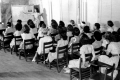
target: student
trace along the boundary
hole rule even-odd
[[[109,20],[107,23],[108,27],[107,31],[112,33],[114,31],[113,26],[114,26],[113,22]]]
[[[35,39],[35,37],[31,32],[30,34],[30,29],[26,23],[24,26],[24,31],[21,35],[21,36],[23,40],[20,45],[20,48],[18,49],[24,49],[24,40],[31,39]],[[33,45],[29,45],[25,47],[27,48],[25,49],[29,49],[33,48]]]
[[[68,39],[66,40],[70,41],[70,38],[73,37],[73,27],[70,23],[67,27],[67,35]]]
[[[45,28],[46,28],[47,30],[46,25],[47,24],[43,23],[40,28],[39,27],[37,39],[39,39],[45,36],[44,35],[43,33]]]
[[[80,42],[80,46],[84,45],[84,43],[85,45],[87,41],[88,41],[92,43],[93,42],[92,35],[90,32],[90,30],[89,26],[85,26],[83,30],[83,33],[81,35]]]
[[[100,58],[98,60],[101,62],[108,64],[112,66],[114,64],[115,64],[115,68],[119,67],[118,66],[119,61],[120,47],[120,42],[117,42],[116,40],[117,36],[116,38],[113,34],[110,34],[108,35],[105,36],[106,41],[107,39],[108,45],[106,52],[106,55],[102,55],[98,57]],[[115,79],[118,73],[118,70],[115,69],[113,73],[113,80]],[[105,68],[103,67],[101,67],[101,72],[104,73],[105,73]],[[110,55],[112,56],[107,56]],[[109,73],[108,75],[110,75]]]
[[[85,54],[91,54],[92,52],[92,57],[91,61],[93,61],[95,59],[95,55],[93,46],[92,45],[89,41],[89,39],[80,49],[80,53],[82,61],[81,66],[83,68],[89,67],[89,62],[86,61],[86,57]],[[70,68],[79,68],[80,59],[81,58],[77,59],[70,60],[67,68],[64,68],[65,72],[66,73],[70,73]]]
[[[34,23],[33,22],[32,20],[29,24],[30,29],[30,33],[34,34],[38,33],[37,28],[36,28]]]
[[[74,37],[72,37],[69,43],[69,47],[71,47],[71,45],[75,43],[79,43],[80,39],[79,33],[80,35],[80,31],[76,26],[73,30],[73,33]]]
[[[50,63],[55,59],[57,59],[57,51],[58,47],[62,47],[68,45],[67,36],[66,35],[66,31],[63,30],[63,28],[59,28],[59,33],[61,37],[61,38],[57,43],[56,51],[54,52],[49,52],[47,59],[46,58],[45,62],[49,61]],[[62,58],[63,57],[63,53],[62,55],[59,55],[59,58]]]
[[[100,33],[100,24],[99,23],[95,23],[94,26],[95,26],[94,29],[95,31],[99,31]]]
[[[21,29],[22,31],[22,25],[17,23],[15,26],[16,31],[15,31],[13,35],[16,36],[21,36],[22,32]],[[11,49],[15,44],[15,39],[13,38],[10,44]],[[21,42],[16,42],[16,45],[19,45],[20,43]]]
[[[7,27],[5,31],[3,31],[3,35],[6,36],[7,36],[8,33],[13,33],[14,31],[15,30],[11,27],[11,23],[9,21],[7,24]]]
[[[44,37],[42,37],[39,41],[39,45],[37,49],[36,53],[32,61],[35,62],[36,60],[37,55],[43,54],[43,46],[45,42],[51,42],[52,40],[52,38],[46,34],[48,34],[48,29],[46,28],[44,28],[42,32],[42,33]],[[49,53],[49,51],[51,48],[50,49],[48,48],[44,51],[47,53]]]

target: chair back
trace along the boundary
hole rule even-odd
[[[9,33],[5,36],[3,36],[3,42],[4,40],[11,41],[13,37],[13,33]]]
[[[24,50],[26,50],[26,46],[32,45],[33,47],[35,40],[36,39],[26,39],[28,40],[24,40]]]
[[[72,45],[72,54],[80,55],[79,54],[80,47],[79,43],[75,43],[73,44]]]
[[[95,53],[95,55],[101,55],[102,53],[103,47],[102,46],[98,48],[96,48],[94,49]]]
[[[45,54],[46,54],[45,50],[53,47],[53,41],[49,41],[51,42],[45,42],[43,46],[43,55],[45,61]]]
[[[91,67],[83,68],[81,68],[82,63],[81,65],[82,61],[80,57],[79,70],[79,76],[80,80],[86,79],[91,77]],[[86,61],[90,62],[92,58],[92,53],[88,54],[85,54],[86,62],[88,62]]]
[[[66,45],[62,47],[58,47],[57,52],[57,61],[58,63],[59,59],[64,58],[66,59],[68,65],[68,45]]]

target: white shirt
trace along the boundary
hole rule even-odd
[[[7,27],[4,33],[4,35],[7,35],[9,33],[13,33],[14,31],[15,30],[11,27]]]
[[[93,45],[83,45],[80,49],[81,58],[83,59],[83,62],[85,62],[85,54],[90,54],[91,52],[93,56],[91,60],[91,61],[95,59],[95,54],[94,50]]]
[[[51,42],[52,40],[53,39],[49,36],[45,36],[39,40],[39,46],[37,50],[38,54],[42,54],[43,52],[43,47],[45,42]],[[45,53],[49,53],[49,49],[48,47],[45,51]]]
[[[27,33],[22,33],[21,36],[23,40],[23,41],[27,39],[31,39],[36,37],[34,35],[30,33],[26,34]]]
[[[37,33],[37,28],[30,28],[30,33],[35,34]]]
[[[109,32],[113,32],[115,30],[111,27],[110,27],[106,30]]]
[[[19,36],[23,33],[21,31],[17,31],[17,29],[14,33],[14,36]]]

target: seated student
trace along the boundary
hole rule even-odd
[[[30,33],[34,34],[38,33],[37,28],[36,28],[34,23],[33,22],[32,20],[29,24],[30,29]]]
[[[108,27],[107,31],[112,33],[114,30],[113,26],[114,26],[113,22],[109,20],[107,23]]]
[[[36,58],[38,54],[41,55],[39,54],[43,54],[43,47],[45,42],[51,42],[52,40],[52,38],[46,34],[48,34],[48,29],[44,28],[42,31],[42,33],[44,37],[39,40],[39,45],[37,49],[36,53],[32,61],[34,61],[32,62],[36,61]],[[51,48],[50,49],[48,48],[44,51],[47,53],[49,53],[49,51]]]
[[[13,35],[16,36],[21,36],[22,32],[21,29],[22,31],[22,25],[17,23],[15,26],[16,31],[15,31]],[[15,44],[15,39],[13,38],[10,44],[11,49]],[[20,43],[21,42],[16,42],[16,45],[19,45]]]
[[[69,24],[67,27],[67,35],[68,39],[66,40],[70,41],[70,38],[73,37],[73,26]]]
[[[76,26],[73,30],[73,33],[74,37],[72,37],[69,43],[69,48],[72,44],[76,43],[79,43],[80,39],[79,33],[80,35],[80,31]]]
[[[80,46],[84,45],[84,43],[85,45],[88,40],[90,40],[88,41],[92,43],[93,42],[92,37],[92,33],[91,35],[89,26],[85,26],[83,30],[83,33],[81,35],[80,42]]]
[[[94,26],[94,31],[99,31],[100,33],[100,24],[98,23],[96,23],[94,24],[95,28]]]
[[[59,33],[61,37],[61,38],[57,43],[56,51],[54,52],[49,52],[47,59],[46,58],[45,62],[49,61],[50,63],[55,59],[57,59],[57,51],[58,47],[60,47],[68,45],[67,36],[66,35],[66,31],[63,30],[63,28],[59,28]],[[63,57],[63,53],[62,55],[59,55],[59,58],[62,58]]]
[[[59,33],[57,31],[57,29],[58,25],[57,27],[56,23],[51,23],[51,26],[49,30],[49,34],[52,35]]]
[[[7,24],[7,27],[5,31],[3,31],[3,35],[6,36],[7,36],[8,33],[13,33],[14,31],[15,30],[11,27],[11,23],[9,21]]]
[[[43,23],[40,28],[39,27],[37,39],[44,37],[43,32],[46,27],[46,25],[47,24]]]
[[[92,44],[95,50],[96,49],[102,47],[102,36],[100,32],[99,31],[95,31],[93,35],[95,40]],[[96,59],[98,57],[96,53],[98,53],[98,51],[95,51]]]
[[[24,26],[24,31],[21,35],[21,36],[23,40],[23,42],[21,42],[19,50],[20,49],[24,49],[24,40],[30,39],[34,39],[35,37],[31,32],[30,34],[30,29],[26,23]],[[30,49],[33,48],[33,45],[30,45],[26,46],[26,49]]]
[[[85,54],[91,54],[92,52],[92,57],[91,61],[93,61],[95,57],[94,49],[92,45],[89,41],[89,39],[80,49],[80,53],[81,57],[80,55],[81,59],[82,59],[81,67],[84,68],[89,67],[89,62],[86,62],[86,58]],[[70,60],[67,68],[64,68],[65,72],[65,73],[69,73],[70,72],[70,68],[79,68],[79,62],[80,64],[79,60],[80,61],[80,57],[79,59],[76,59]]]
[[[78,27],[77,24],[76,25],[74,20],[70,20],[70,24],[74,27]]]
[[[118,38],[111,34],[107,35],[106,34],[105,38],[108,42],[108,46],[106,52],[107,55],[103,55],[99,56],[99,59],[97,59],[101,62],[108,64],[112,66],[114,64],[115,64],[115,68],[119,67],[118,66],[119,61],[120,47],[120,42],[116,42],[116,38]],[[115,69],[113,73],[113,80],[115,79],[118,73],[118,70]],[[101,72],[104,73],[105,73],[105,68],[103,67],[101,67]],[[110,75],[112,74],[107,74]],[[109,55],[111,56],[108,56]]]

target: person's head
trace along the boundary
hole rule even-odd
[[[83,20],[80,25],[81,28],[83,29],[86,24]]]
[[[109,42],[115,42],[116,40],[114,35],[110,32],[106,32],[104,36],[105,39]]]
[[[29,25],[30,27],[31,28],[35,28],[35,24],[32,22],[31,21]]]
[[[67,37],[66,32],[64,28],[65,27],[60,28],[62,27],[58,28],[58,31],[60,35],[63,40],[67,40]]]
[[[11,27],[11,22],[7,22],[7,26],[10,27]]]
[[[51,23],[51,25],[53,29],[57,29],[57,25],[55,23]]]
[[[22,25],[21,24],[17,24],[16,23],[15,28],[17,31],[21,31],[22,29]]]
[[[32,19],[29,19],[27,22],[27,23],[29,26],[32,21],[33,23]]]
[[[46,28],[46,24],[44,22],[42,25],[42,28]]]
[[[34,8],[34,12],[39,13],[39,9],[38,8]]]
[[[39,25],[41,28],[43,23],[44,25],[44,21],[40,21]]]
[[[42,32],[43,35],[47,35],[48,31],[47,27],[46,29],[45,27]]]
[[[85,33],[89,33],[90,31],[90,30],[89,26],[85,26],[83,30]]]
[[[111,27],[115,25],[113,23],[110,19],[107,23],[109,27],[110,26]]]
[[[95,23],[94,25],[96,30],[99,30],[100,28],[100,24],[99,23]]]
[[[65,23],[63,21],[59,21],[59,26],[65,27]]]
[[[69,31],[73,31],[73,27],[70,23],[67,27],[68,32]]]
[[[102,39],[102,35],[99,31],[95,31],[93,35],[95,40],[100,41]]]
[[[70,20],[70,23],[73,25],[75,25],[75,21],[74,20]]]
[[[22,20],[18,19],[17,22],[18,23],[22,24]]]
[[[26,23],[24,26],[24,33],[29,33],[30,31],[30,29]]]
[[[80,31],[76,26],[73,30],[73,35],[78,36],[79,36],[80,32]]]

